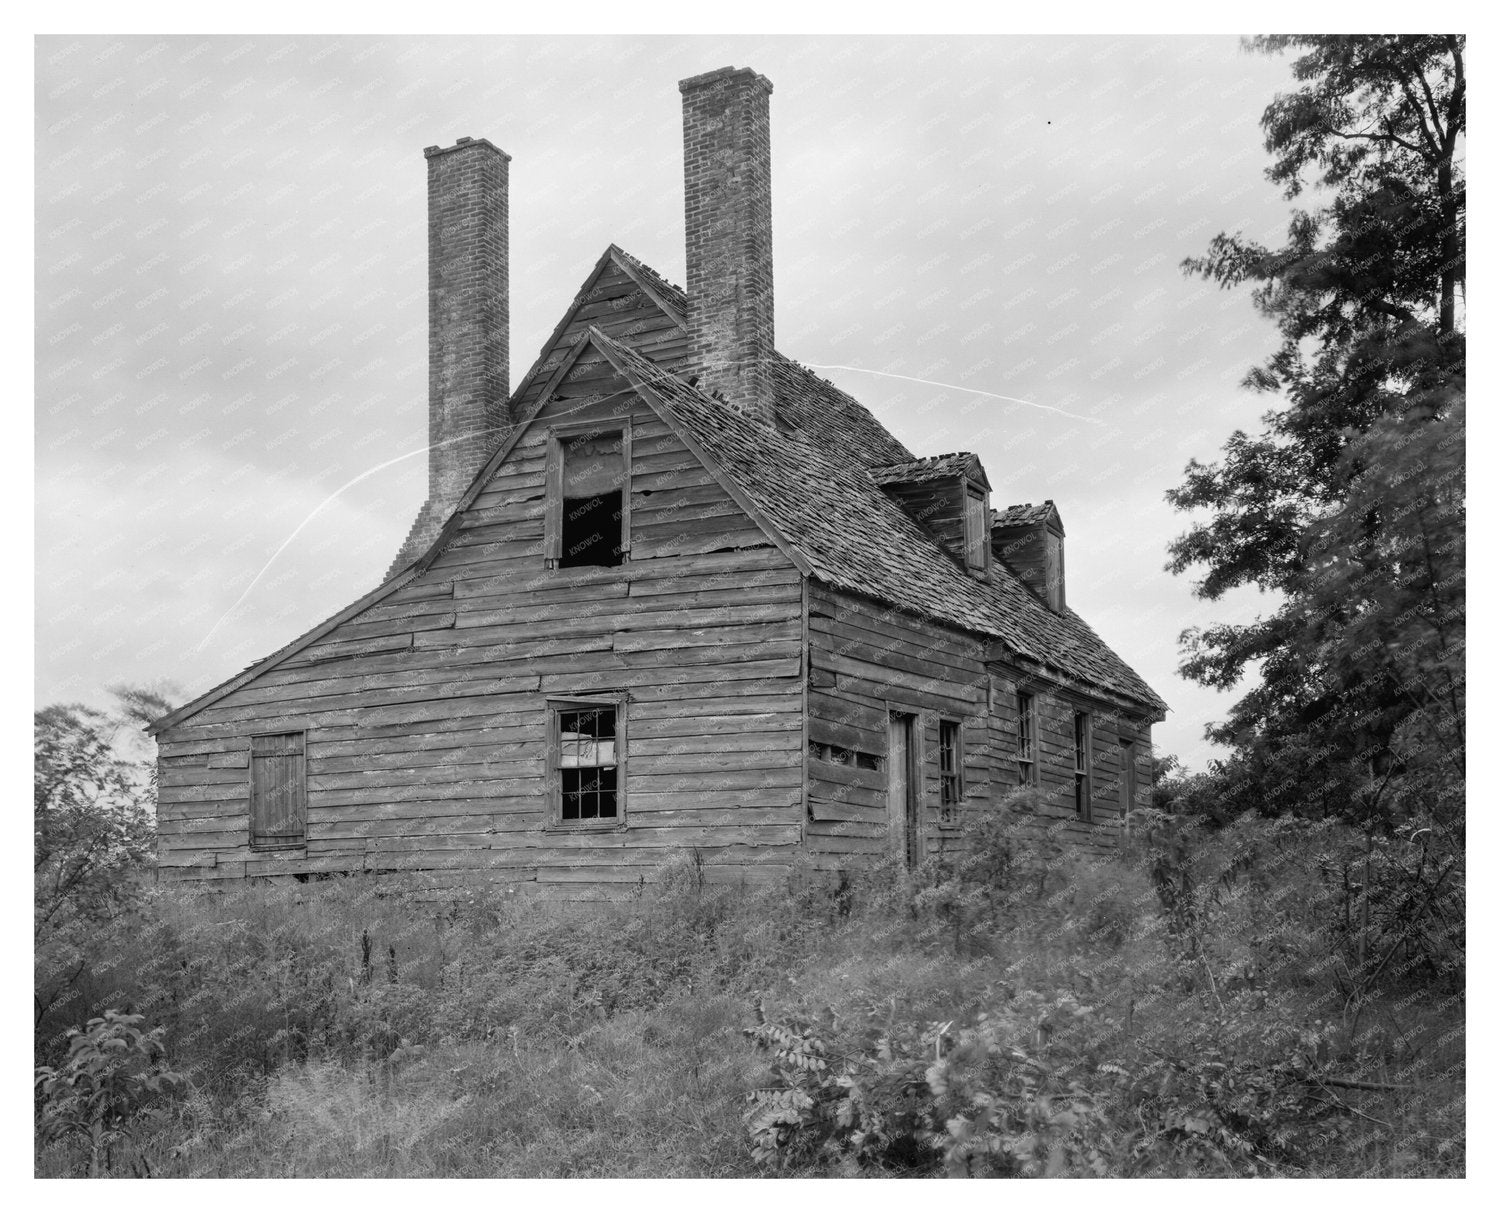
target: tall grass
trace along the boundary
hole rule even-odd
[[[170,1062],[189,1082],[119,1156],[118,1174],[228,1176],[686,1176],[942,1173],[942,1150],[847,1141],[837,1123],[806,1122],[757,1159],[745,1119],[749,1093],[772,1082],[772,1061],[745,1033],[756,1022],[814,1025],[831,1061],[869,1079],[886,1120],[929,1115],[941,1102],[920,1086],[934,1055],[953,1058],[955,1088],[1008,1092],[1019,1124],[1044,1105],[1088,1127],[1086,1148],[1052,1150],[1050,1170],[1131,1174],[1461,1174],[1464,1163],[1461,937],[1436,956],[1413,952],[1387,962],[1378,986],[1352,991],[1338,877],[1320,874],[1308,843],[1257,823],[1103,862],[1016,843],[998,817],[962,862],[936,863],[914,879],[889,869],[865,874],[833,896],[802,875],[785,889],[705,886],[691,857],[670,865],[636,898],[607,906],[558,908],[488,885],[434,895],[409,882],[352,879],[204,893],[157,889],[134,915],[103,927],[69,997],[38,1024],[38,1062],[55,1059],[64,1028],[112,1006],[162,1028]],[[79,1149],[65,1142],[37,1148],[38,1174],[78,1174]],[[1044,1078],[1036,1094],[1012,1083],[1020,1056]],[[1354,843],[1328,837],[1325,859]]]

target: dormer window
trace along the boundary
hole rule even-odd
[[[990,552],[990,532],[986,496],[980,488],[971,483],[966,486],[965,519],[965,559],[967,568],[972,572],[982,572],[987,569]]]
[[[554,427],[549,435],[547,479],[546,556],[549,567],[619,566],[629,553],[629,429],[624,428],[609,430],[587,423]]]
[[[956,453],[875,466],[869,471],[876,484],[964,570],[977,577],[988,578],[991,569],[989,492],[991,487],[977,456],[967,452]]]

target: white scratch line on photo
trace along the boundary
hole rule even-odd
[[[803,363],[809,368],[815,370],[842,370],[904,380],[929,386],[961,391],[1013,402],[1056,413],[1074,419],[1097,425],[1105,425],[1102,420],[1069,412],[1058,407],[980,389],[951,384],[867,368],[829,364]]]
[[[195,648],[195,652],[203,649],[223,624],[244,602],[274,562],[292,543],[313,518],[345,492],[361,481],[402,461],[444,446],[472,439],[479,433],[501,433],[511,427],[498,427],[489,430],[479,431],[413,450],[373,466],[347,482],[313,509],[270,556],[239,597]],[[621,390],[597,400],[581,402],[566,412],[570,413],[588,405],[601,403],[627,393]]]
[[[224,623],[244,602],[277,558],[290,546],[300,533],[322,510],[359,482],[402,461],[427,452],[433,447],[424,446],[371,467],[347,482],[316,506],[288,536],[264,564],[239,597],[224,614],[205,637],[199,642],[194,651],[201,651]],[[442,446],[470,439],[475,435],[464,435],[435,445]]]

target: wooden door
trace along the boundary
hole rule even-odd
[[[918,826],[918,782],[915,764],[915,716],[904,713],[891,713],[889,717],[888,742],[888,783],[889,841],[892,854],[902,860],[910,869],[920,861],[920,834]]]

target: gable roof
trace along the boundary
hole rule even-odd
[[[827,380],[778,351],[773,351],[770,369],[773,408],[780,424],[790,430],[799,431],[816,445],[838,451],[868,465],[913,460],[913,455],[862,404]],[[628,253],[614,245],[610,247],[621,267],[680,324],[685,324],[688,304],[686,292]]]
[[[996,510],[991,527],[1008,527],[1040,525],[1055,521],[1060,531],[1062,527],[1060,514],[1054,503],[1049,500],[1039,505],[1029,503],[1008,506],[1001,510]]]
[[[853,459],[866,466],[910,460],[913,454],[901,443],[857,400],[799,363],[777,352],[773,352],[771,375],[774,408],[781,424],[841,459]]]
[[[970,577],[882,490],[875,474],[901,469],[978,468],[978,458],[966,452],[918,459],[854,398],[792,359],[773,351],[773,403],[781,428],[773,429],[743,417],[592,325],[586,337],[563,349],[557,344],[607,265],[616,264],[679,327],[685,323],[686,293],[613,243],[597,262],[512,398],[517,398],[545,372],[548,382],[524,417],[511,427],[425,552],[388,576],[383,584],[270,655],[149,725],[151,734],[177,724],[278,665],[428,570],[458,530],[459,521],[588,344],[597,348],[709,466],[723,485],[803,572],[834,586],[1001,641],[1014,656],[1067,682],[1093,685],[1162,714],[1166,703],[1071,610],[1055,614],[998,561],[989,584]]]
[[[962,477],[983,484],[987,490],[990,486],[978,456],[968,452],[951,453],[871,466],[871,474],[878,484],[915,484]]]
[[[1167,706],[1072,610],[1054,614],[1010,571],[997,563],[990,583],[971,578],[881,489],[870,469],[835,459],[799,436],[780,433],[726,408],[686,382],[594,329],[590,339],[679,432],[732,480],[753,505],[753,513],[799,564],[821,581],[980,634],[996,637],[1017,657],[1070,681],[1090,684],[1161,713]]]

